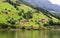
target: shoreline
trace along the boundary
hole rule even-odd
[[[14,31],[25,30],[49,30],[60,31],[60,29],[0,29],[0,31]]]

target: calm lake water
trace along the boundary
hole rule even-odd
[[[47,30],[22,30],[18,31],[0,31],[0,38],[60,38],[60,31]]]

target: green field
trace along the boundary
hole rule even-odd
[[[13,26],[11,27],[16,27],[20,28],[25,27],[26,29],[31,28],[37,29],[41,27],[44,27],[44,23],[46,26],[53,25],[54,25],[54,23],[57,24],[55,23],[60,23],[60,19],[59,21],[58,19],[54,17],[49,14],[48,15],[42,14],[44,13],[40,11],[38,12],[37,10],[26,5],[21,3],[19,7],[17,4],[14,8],[14,5],[12,5],[8,2],[0,2],[0,26],[4,26],[4,24],[7,24],[5,26],[8,25],[8,27]],[[47,22],[42,22],[44,21],[41,19],[43,19]],[[52,23],[53,22],[53,24],[49,24],[50,21]],[[13,3],[14,3],[14,2],[13,1]],[[48,16],[49,16],[49,17],[48,18]]]

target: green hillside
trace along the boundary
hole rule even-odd
[[[43,12],[39,11],[36,10],[36,9],[34,9],[24,4],[19,4],[20,6],[17,5],[13,2],[15,5],[10,4],[9,2],[0,2],[0,26],[5,28],[5,27],[12,27],[12,28],[16,28],[17,27],[17,28],[25,28],[28,29],[28,28],[34,28],[35,29],[41,28],[45,26],[49,26],[50,25],[50,26],[53,26],[53,25],[59,25],[60,24],[60,22],[59,22],[60,20],[57,19],[58,19],[52,16],[50,14],[45,15]],[[59,24],[58,23],[59,23]]]

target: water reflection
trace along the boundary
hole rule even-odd
[[[15,32],[14,31],[10,32],[12,31],[0,31],[0,38],[15,38]]]
[[[48,31],[48,38],[60,38],[60,31]]]
[[[21,30],[19,31],[0,31],[0,38],[60,38],[60,31],[56,31],[48,30]]]

